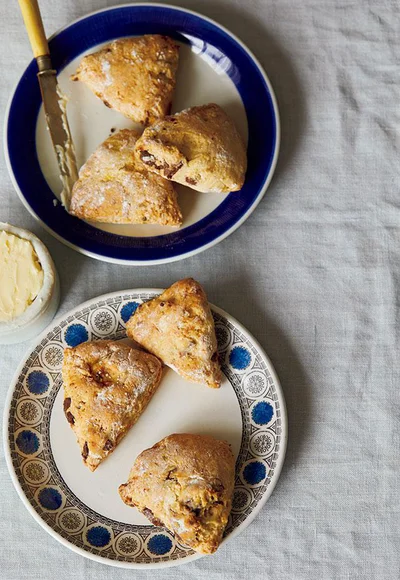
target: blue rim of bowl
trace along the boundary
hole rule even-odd
[[[211,213],[196,223],[173,233],[150,237],[129,237],[106,232],[66,213],[61,204],[53,205],[55,197],[42,174],[37,156],[35,135],[37,118],[42,103],[36,76],[36,63],[33,59],[20,79],[11,97],[6,114],[4,137],[4,147],[7,166],[15,189],[28,211],[56,238],[78,251],[92,257],[110,262],[133,265],[147,265],[176,261],[196,254],[218,243],[239,227],[253,211],[264,195],[272,178],[276,166],[280,141],[280,128],[278,108],[272,87],[259,62],[240,40],[219,24],[197,13],[177,7],[158,4],[126,4],[94,12],[75,21],[52,36],[49,42],[54,67],[59,71],[80,54],[89,49],[118,37],[150,33],[162,33],[187,42],[187,36],[193,36],[218,49],[225,60],[227,56],[230,63],[227,73],[236,86],[245,107],[249,129],[248,168],[245,184],[241,191],[232,193]]]

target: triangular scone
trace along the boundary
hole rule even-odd
[[[189,278],[177,282],[157,297],[139,306],[134,314],[129,320],[126,328],[128,336],[132,338],[147,350],[160,358],[164,363],[186,379],[193,382],[205,384],[214,388],[219,388],[221,381],[221,373],[218,360],[217,345],[213,317],[204,291],[200,284],[194,280]]]
[[[96,341],[83,343],[73,348],[65,348],[62,373],[64,386],[64,413],[77,437],[84,462],[92,472],[114,449],[143,412],[160,383],[162,372],[161,362],[154,356],[120,342],[108,341]]]
[[[156,35],[147,35],[138,37],[125,38],[114,41],[97,52],[88,55],[83,58],[76,72],[70,79],[77,81],[83,81],[103,101],[105,105],[116,110],[136,122],[145,124],[150,123],[170,112],[172,98],[175,86],[179,55],[179,47],[173,39],[166,36]]]
[[[80,218],[96,222],[126,224],[157,224],[173,226],[180,226],[182,222],[182,216],[178,203],[176,193],[171,183],[157,175],[150,173],[142,163],[136,160],[133,154],[133,149],[139,134],[135,130],[124,129],[111,136],[99,146],[80,170],[78,181],[74,184],[70,208],[70,213]]]
[[[155,525],[164,526],[173,532],[182,543],[203,554],[209,554],[215,552],[221,542],[231,509],[234,486],[235,460],[228,443],[209,436],[186,434],[174,434],[165,438],[151,448],[144,451],[137,458],[131,470],[128,482],[119,486],[119,492],[123,501],[130,506],[136,507]]]
[[[246,148],[233,122],[221,107],[215,103],[191,108],[159,120],[146,129],[136,145],[136,154],[150,170],[166,178],[185,185],[193,189],[203,192],[225,193],[240,190],[244,182],[247,165]]]

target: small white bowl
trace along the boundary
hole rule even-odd
[[[12,344],[26,341],[32,338],[45,329],[53,318],[58,308],[60,296],[59,281],[58,275],[53,261],[45,245],[33,234],[29,231],[0,222],[0,231],[5,231],[27,240],[31,242],[41,264],[44,275],[42,288],[37,296],[30,306],[19,316],[7,322],[0,322],[0,344]]]

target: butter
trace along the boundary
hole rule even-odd
[[[39,293],[43,285],[44,273],[40,262],[31,242],[9,232],[2,230],[0,233],[0,322],[10,321],[24,313],[26,309],[30,306]]]
[[[67,98],[61,91],[58,84],[57,85],[58,101],[62,115],[62,124],[67,138],[64,148],[58,144],[55,148],[58,160],[59,166],[61,170],[60,177],[63,185],[63,189],[61,193],[61,202],[65,209],[69,211],[73,186],[78,178],[78,173],[76,165],[76,157],[75,150],[67,118]]]

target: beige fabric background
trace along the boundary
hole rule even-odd
[[[399,264],[400,190],[399,186],[400,126],[400,6],[397,0],[183,0],[178,3],[214,18],[240,36],[261,60],[275,88],[282,116],[282,148],[276,175],[265,199],[241,229],[216,247],[183,262],[151,268],[131,268],[101,263],[75,253],[50,237],[26,212],[13,190],[4,162],[0,158],[0,220],[30,228],[48,244],[61,274],[62,294],[61,313],[98,294],[133,287],[163,287],[186,275],[200,279],[212,301],[234,315],[256,336],[272,359],[282,382],[288,405],[290,435],[286,463],[272,498],[252,524],[238,537],[225,545],[216,555],[179,568],[144,572],[118,570],[86,560],[58,544],[31,518],[15,492],[7,472],[2,451],[0,466],[0,576],[6,580],[86,580],[97,579],[229,580],[235,578],[286,580],[396,580],[400,577],[399,474],[400,375],[398,366],[400,281]],[[31,55],[16,0],[0,1],[0,115],[2,119],[10,92]],[[104,0],[40,0],[48,34],[88,12],[115,4]],[[0,393],[1,407],[15,369],[27,345],[0,349]]]

